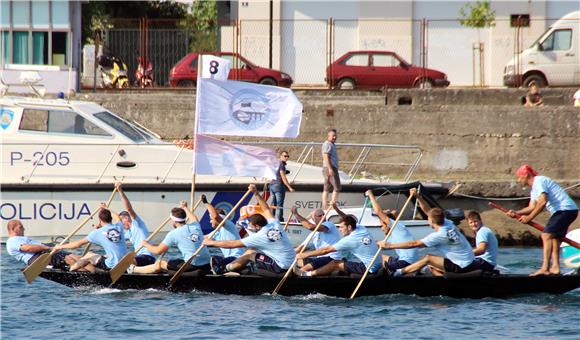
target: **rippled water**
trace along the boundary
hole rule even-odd
[[[557,296],[547,295],[524,296],[505,300],[497,299],[470,300],[441,297],[428,298],[400,295],[359,298],[353,301],[319,295],[296,297],[248,296],[230,296],[195,292],[178,294],[161,291],[122,291],[111,289],[72,289],[39,278],[29,286],[20,272],[21,265],[6,254],[2,246],[1,267],[1,338],[6,339],[44,339],[48,338],[71,339],[97,339],[110,338],[121,339],[254,338],[407,338],[411,339],[426,338],[561,338],[580,339],[580,290]],[[500,251],[501,264],[518,273],[528,273],[540,263],[540,249],[505,248]]]

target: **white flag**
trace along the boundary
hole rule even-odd
[[[260,147],[234,144],[207,136],[199,134],[196,136],[195,155],[196,159],[195,168],[196,174],[209,175],[244,177],[259,177],[271,179],[276,178],[276,171],[279,165],[279,161],[274,150]]]
[[[213,55],[202,55],[201,59],[202,61],[202,67],[201,78],[214,79],[220,80],[224,81],[228,79],[230,68],[230,61]]]
[[[285,88],[234,81],[220,81],[212,79],[201,79],[197,91],[197,99],[198,133],[214,135],[271,137],[279,137],[296,138],[299,134],[303,106],[291,90]]]

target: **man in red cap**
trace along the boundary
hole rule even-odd
[[[560,246],[562,239],[566,234],[568,228],[578,216],[578,208],[575,203],[565,191],[556,183],[551,179],[545,176],[540,176],[530,165],[523,165],[516,171],[516,175],[518,184],[531,187],[530,200],[528,207],[522,209],[515,212],[511,210],[506,213],[508,216],[513,217],[517,214],[523,215],[518,219],[521,223],[527,223],[533,220],[545,207],[550,212],[551,216],[541,236],[543,244],[543,263],[541,268],[531,275],[556,275],[560,274],[560,264],[559,260],[560,252]]]

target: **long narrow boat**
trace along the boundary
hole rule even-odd
[[[552,276],[502,275],[489,276],[473,274],[448,277],[417,276],[413,277],[393,277],[382,275],[367,278],[356,296],[371,296],[389,294],[408,294],[422,296],[447,296],[457,298],[470,298],[477,299],[489,297],[504,298],[513,296],[545,293],[550,294],[562,294],[580,288],[580,274]],[[97,273],[65,272],[58,270],[47,269],[40,275],[46,279],[71,287],[109,287],[122,290],[129,289],[155,289],[182,292],[198,291],[223,294],[256,295],[271,293],[279,281],[280,277],[267,277],[255,275],[245,275],[233,276],[184,274],[173,287],[167,288],[171,275],[165,274],[124,274],[114,285],[110,285],[110,276],[106,273]],[[330,277],[292,277],[287,280],[279,293],[286,296],[316,294],[316,293],[338,297],[349,297],[360,278],[345,276],[332,276]]]

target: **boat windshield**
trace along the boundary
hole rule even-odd
[[[134,142],[139,143],[152,141],[156,140],[154,136],[150,135],[143,130],[138,128],[134,126],[128,122],[106,111],[97,113],[93,116],[102,121]]]

